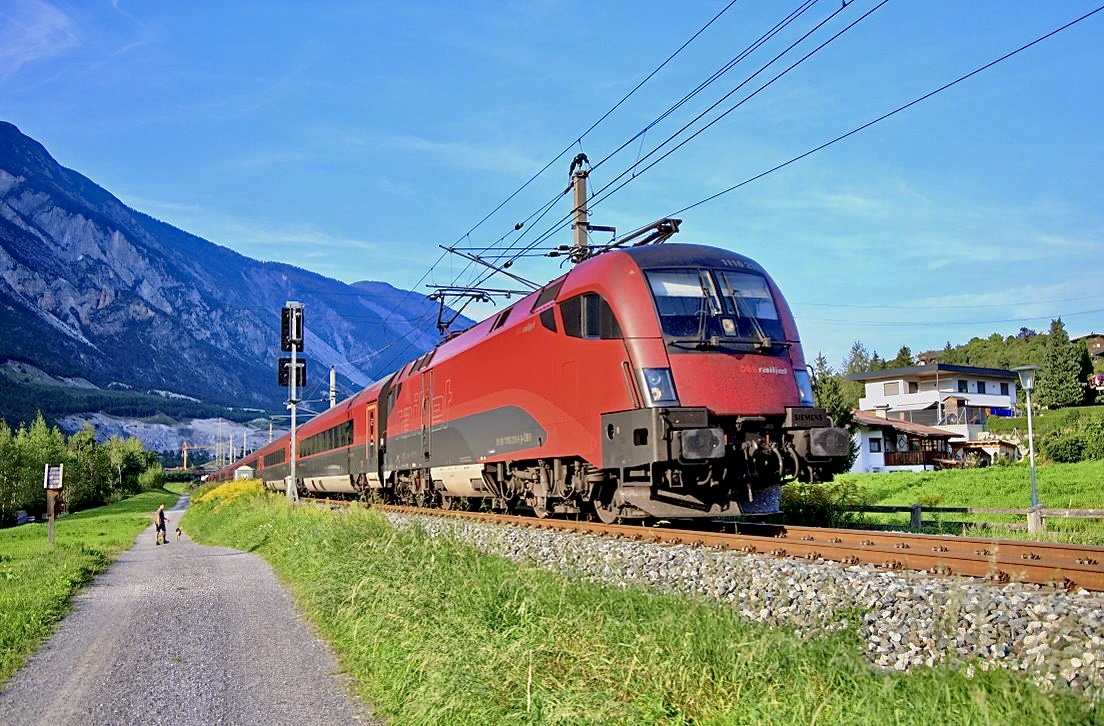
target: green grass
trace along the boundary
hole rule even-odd
[[[65,516],[55,521],[55,546],[48,545],[47,523],[31,524],[0,530],[0,683],[6,681],[27,659],[50,633],[58,620],[68,612],[72,595],[105,570],[118,553],[130,548],[137,534],[152,522],[152,514],[162,502],[169,506],[176,501],[177,495],[164,490],[143,493],[117,503]]]
[[[193,503],[183,525],[197,541],[252,551],[267,559],[295,593],[300,607],[330,641],[362,698],[392,724],[792,724],[1079,723],[1098,718],[1090,705],[1067,693],[1046,695],[1022,677],[1002,671],[978,672],[971,678],[952,668],[925,669],[911,675],[877,672],[865,662],[854,630],[802,639],[789,630],[742,622],[729,607],[715,603],[584,584],[529,566],[521,566],[421,532],[394,530],[380,514],[357,509],[335,513],[310,507],[291,508],[282,497],[255,492],[229,504]]]
[[[1037,437],[1046,436],[1068,428],[1084,426],[1104,418],[1104,404],[1094,406],[1070,407],[1053,410],[1043,410],[1033,415],[1032,428]],[[1006,418],[991,416],[986,420],[986,429],[995,433],[1007,433],[1015,430],[1026,437],[1027,427],[1027,417]]]
[[[1030,470],[1026,460],[1013,465],[973,469],[840,475],[835,479],[842,484],[854,483],[864,491],[869,504],[888,505],[910,505],[918,503],[939,507],[1026,508],[1030,506]],[[1049,508],[1104,509],[1104,461],[1095,460],[1071,464],[1038,465],[1036,470],[1037,490],[1040,503]],[[1047,518],[1047,530],[1038,539],[1104,545],[1104,520]],[[992,515],[924,514],[925,520],[935,517],[943,520],[1003,523],[1025,523],[1026,517]],[[974,532],[974,534],[1027,538],[1026,533],[1008,528]],[[908,513],[897,515],[866,515],[867,520],[908,524]]]

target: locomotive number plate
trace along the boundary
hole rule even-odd
[[[783,424],[785,428],[819,428],[832,426],[830,420],[824,409],[811,407],[788,407],[786,410],[786,416]]]

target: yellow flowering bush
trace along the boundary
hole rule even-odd
[[[193,498],[193,503],[201,503],[212,502],[219,508],[226,506],[242,496],[259,494],[264,491],[262,482],[258,479],[243,479],[225,483],[200,494]]]

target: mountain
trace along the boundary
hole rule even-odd
[[[435,326],[437,304],[378,281],[350,285],[286,264],[256,261],[134,210],[84,176],[57,163],[41,144],[0,120],[0,359],[25,362],[58,379],[76,378],[97,389],[132,389],[165,397],[182,396],[225,406],[282,409],[286,393],[276,382],[281,307],[289,300],[301,301],[305,308],[308,399],[328,385],[328,368],[335,366],[340,387],[346,394],[364,386],[433,346],[440,338]]]

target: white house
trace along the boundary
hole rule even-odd
[[[851,472],[862,473],[899,471],[919,471],[939,468],[951,464],[953,459],[950,441],[956,434],[942,429],[885,417],[885,412],[852,411],[857,428],[854,436],[858,445],[858,455],[852,467]]]
[[[859,401],[860,411],[885,413],[883,418],[937,427],[952,433],[956,442],[977,440],[989,415],[1011,416],[1016,402],[1018,375],[1010,370],[937,363],[926,365],[855,374],[847,378],[864,383],[865,394]]]

